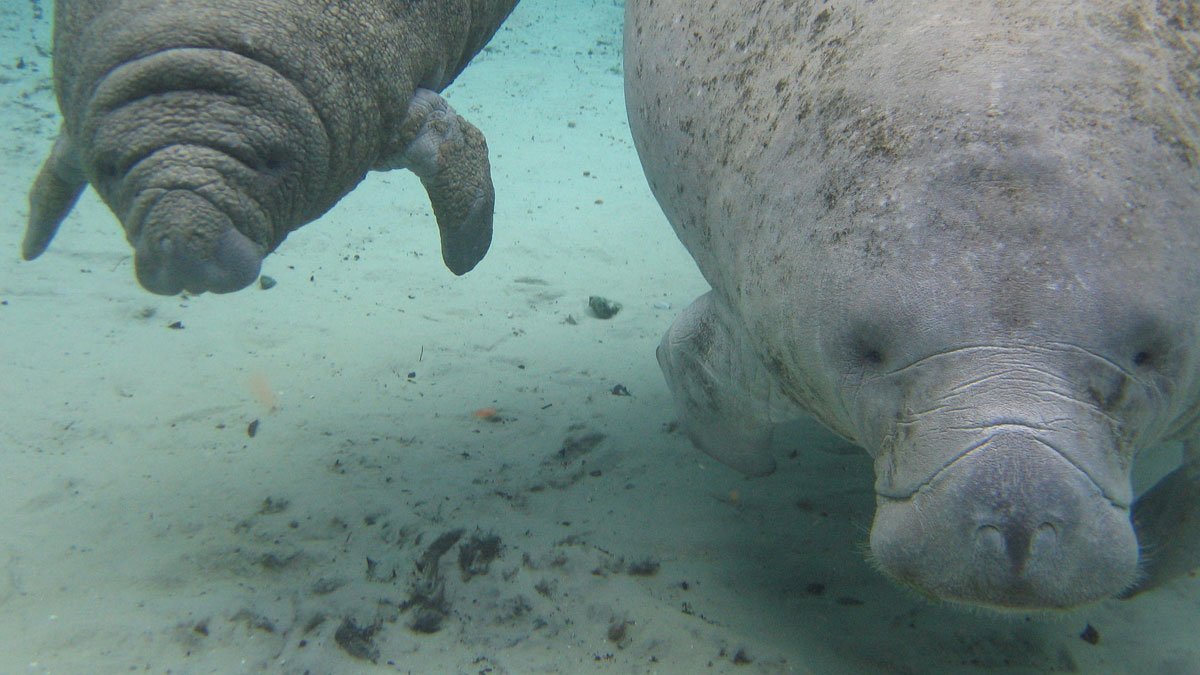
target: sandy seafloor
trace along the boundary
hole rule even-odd
[[[324,218],[293,234],[263,266],[279,285],[222,296],[158,297],[138,287],[119,225],[92,192],[84,197],[47,254],[33,263],[17,262],[26,191],[59,123],[50,89],[49,14],[35,19],[36,1],[0,2],[0,185],[7,252],[0,271],[0,673],[366,673],[705,673],[1200,672],[1200,582],[1185,581],[1128,602],[1113,601],[1063,616],[996,616],[931,604],[889,584],[863,558],[873,506],[870,460],[862,452],[809,425],[785,433],[779,471],[750,481],[696,452],[672,426],[674,414],[653,350],[675,314],[706,288],[645,186],[626,126],[620,68],[621,4],[610,0],[526,0],[446,97],[489,137],[497,196],[494,248],[474,272],[456,279],[442,266],[431,209],[414,175],[374,174]],[[423,597],[440,595],[445,616],[435,633],[414,632]],[[617,299],[625,309],[608,321],[587,315],[590,294]],[[462,535],[439,559],[436,542],[457,529]],[[497,407],[498,421],[476,419],[473,410]],[[1095,645],[1079,637],[1090,624],[1100,636]],[[498,536],[498,558],[480,563]]]

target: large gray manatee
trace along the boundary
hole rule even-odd
[[[778,424],[807,412],[875,457],[877,507],[870,535],[871,557],[887,575],[932,597],[998,609],[1068,608],[1153,587],[1196,566],[1200,553],[1200,243],[1200,14],[1191,0],[820,2],[808,0],[628,0],[625,36],[627,106],[634,139],[653,193],[712,288],[676,320],[657,352],[688,432],[701,448],[748,474],[772,470],[765,451]],[[1181,439],[1192,443],[1183,464],[1134,504],[1130,467],[1144,449]]]
[[[484,137],[439,96],[496,31],[518,0],[59,0],[55,3],[54,82],[64,120],[61,134],[33,186],[22,256],[31,260],[43,252],[88,182],[118,216],[135,251],[136,276],[145,288],[161,294],[236,291],[256,279],[262,261],[293,230],[325,213],[372,169],[408,168],[421,177],[440,227],[444,263],[457,275],[467,272],[486,254],[491,238],[494,195]]]

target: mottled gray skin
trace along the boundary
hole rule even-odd
[[[484,137],[438,97],[491,37],[518,0],[58,0],[55,5],[54,78],[64,120],[61,134],[32,189],[23,256],[30,260],[43,252],[85,185],[91,184],[119,218],[135,251],[136,272],[143,287],[161,294],[236,291],[255,280],[262,261],[293,230],[321,216],[373,169],[408,168],[422,178],[440,227],[444,261],[456,275],[471,270],[490,245],[494,197]]]
[[[1192,449],[1185,464],[1135,505],[1129,469],[1141,450],[1174,439],[1196,439],[1200,399],[1200,12],[1185,0],[981,3],[972,1],[874,2],[628,0],[625,40],[626,90],[631,127],[652,191],[713,289],[682,314],[663,341],[658,354],[690,435],[705,451],[750,474],[772,470],[765,451],[775,424],[808,412],[875,458],[877,509],[870,536],[872,558],[889,576],[935,598],[995,608],[1062,609],[1152,587],[1200,563],[1200,453]]]

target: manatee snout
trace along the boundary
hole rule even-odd
[[[1086,473],[1031,432],[1002,430],[951,462],[908,498],[879,497],[870,539],[872,555],[884,572],[901,582],[940,599],[1004,609],[1066,609],[1114,596],[1136,581],[1139,548],[1126,505],[1114,503]]]
[[[185,290],[193,295],[205,292],[226,293],[244,288],[257,278],[265,251],[236,229],[229,217],[204,198],[188,190],[169,190],[144,211],[133,243],[135,250],[135,267],[138,280],[144,288],[158,294],[173,295]]]

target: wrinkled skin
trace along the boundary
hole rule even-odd
[[[441,231],[443,258],[454,274],[465,274],[482,258],[490,244],[494,198],[484,136],[438,97],[491,37],[518,0],[342,0],[57,0],[55,7],[54,82],[64,119],[62,131],[32,190],[23,256],[32,260],[44,251],[86,184],[91,184],[118,217],[135,252],[135,267],[140,284],[156,293],[230,292],[256,279],[262,260],[293,230],[325,213],[372,169],[408,168],[420,177],[430,197]]]
[[[690,436],[702,449],[746,473],[768,473],[775,463],[765,452],[777,423],[809,413],[875,457],[877,508],[870,535],[871,558],[891,577],[934,598],[998,609],[1061,609],[1152,588],[1200,564],[1200,453],[1195,449],[1200,405],[1200,148],[1199,18],[1193,3],[1102,0],[1074,3],[868,2],[628,0],[625,40],[627,101],[632,132],[652,191],[713,289],[685,311],[664,338],[658,355]],[[1173,439],[1191,443],[1183,465],[1135,503],[1129,471],[1141,451]]]

